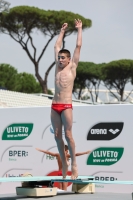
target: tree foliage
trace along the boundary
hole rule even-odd
[[[100,66],[101,68],[102,64],[96,64],[92,62],[79,62],[77,70],[77,74],[75,79],[73,92],[74,94],[77,90],[78,87],[78,99],[80,99],[82,95],[82,91],[84,88],[88,88],[89,93],[90,92],[93,103],[94,101],[94,96],[96,102],[98,97],[98,92],[100,84],[101,79],[100,76]],[[94,93],[93,91],[94,88]]]
[[[27,93],[41,93],[42,91],[42,89],[40,85],[36,80],[35,78],[32,74],[24,73],[18,73],[16,69],[12,66],[8,64],[0,64],[0,88],[6,89],[12,91],[22,92]]]
[[[18,6],[18,7],[11,8],[9,13],[3,13],[0,17],[0,32],[8,35],[13,39],[20,44],[23,49],[27,54],[30,59],[34,65],[35,69],[35,75],[37,78],[41,86],[44,93],[47,93],[47,81],[48,75],[53,66],[54,66],[55,62],[53,61],[49,67],[44,67],[47,68],[45,73],[44,80],[42,77],[39,73],[39,63],[47,48],[49,44],[56,35],[59,34],[60,29],[63,23],[66,22],[70,25],[69,26],[65,34],[64,38],[77,31],[74,26],[74,19],[77,18],[81,19],[83,23],[83,31],[91,26],[91,21],[90,19],[86,19],[82,16],[81,15],[66,11],[60,11],[48,10],[48,11],[33,7],[25,6]],[[48,39],[44,45],[44,46],[39,56],[37,58],[37,49],[34,43],[32,34],[35,30],[41,32],[44,36],[48,36]],[[29,45],[31,48],[32,46],[33,55],[30,51]]]
[[[87,75],[86,86],[87,87],[89,92],[90,92],[91,98],[93,103],[96,102],[97,102],[99,93],[99,89],[101,81],[101,72],[100,74],[101,70],[100,72],[102,65],[103,67],[103,63],[101,64],[97,64],[93,63],[90,65],[88,65]]]
[[[78,67],[76,73],[76,77],[74,82],[73,93],[74,94],[76,94],[75,93],[79,95],[77,96],[77,95],[74,97],[78,96],[76,97],[79,99],[81,99],[82,90],[85,88],[85,85],[87,74],[86,72],[88,71],[86,69],[87,67],[86,63],[82,62],[79,62]],[[77,90],[78,88],[78,92]]]
[[[31,74],[25,73],[25,72],[23,73],[19,73],[17,76],[17,77],[14,89],[16,91],[26,93],[41,93],[42,91],[42,90],[39,83],[36,81],[35,77]]]
[[[118,101],[125,101],[131,93],[130,91],[129,95],[125,98],[124,97],[124,91],[126,84],[130,82],[132,85],[133,83],[133,60],[122,59],[122,60],[113,61],[108,63],[97,64],[90,62],[79,62],[79,65],[77,69],[77,76],[75,80],[73,93],[75,94],[76,91],[78,91],[77,99],[81,99],[82,95],[82,91],[84,88],[88,88],[88,92],[89,90],[91,96],[92,102],[97,102],[98,97],[99,93],[99,87],[101,83],[102,80],[104,84],[104,85],[110,92]],[[117,91],[117,94],[112,91],[113,88]]]
[[[123,95],[124,93],[125,85],[130,82],[131,82],[133,75],[133,60],[123,59],[121,60],[113,61],[106,64],[102,67],[101,72],[102,79],[104,83],[104,84],[107,88],[112,94],[112,95],[118,99],[118,101],[123,101],[127,99],[128,98],[124,99]],[[112,91],[112,89],[116,89],[118,95],[114,94]]]
[[[10,90],[14,90],[15,84],[17,78],[17,74],[18,74],[16,69],[12,66],[8,64],[0,64],[0,87],[3,88]]]

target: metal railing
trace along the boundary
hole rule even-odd
[[[91,91],[91,95],[90,92],[87,88],[86,88],[82,90],[82,92],[80,100],[79,100],[75,98],[73,98],[73,101],[78,102],[89,104],[96,104],[94,105],[101,104],[126,104],[133,103],[133,91],[124,91],[123,98],[125,100],[126,98],[126,101],[121,101],[120,99],[120,95],[118,94],[116,90],[111,90],[111,93],[110,91],[106,89],[102,89],[96,90],[96,91],[100,93],[99,94],[97,100],[98,101],[95,101],[96,97],[95,91],[93,88]],[[49,89],[54,93],[54,89],[53,88]],[[112,91],[117,97],[116,99],[116,97],[112,95]],[[78,94],[78,90],[77,88],[77,92]],[[43,94],[41,95],[45,95],[47,94]],[[48,95],[51,96],[52,99],[52,95]],[[92,98],[93,95],[93,100]]]

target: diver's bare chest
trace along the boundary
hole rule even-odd
[[[55,79],[56,83],[61,83],[59,84],[63,83],[61,84],[67,84],[72,81],[73,77],[71,73],[72,72],[68,72],[60,71],[62,72],[59,72],[56,74],[56,78]]]

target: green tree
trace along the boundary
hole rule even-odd
[[[92,102],[96,101],[97,103],[97,100],[99,92],[99,88],[101,80],[100,75],[100,67],[104,64],[96,64],[92,62],[79,62],[77,70],[76,80],[75,78],[73,93],[75,94],[78,90],[78,99],[81,99],[83,89],[86,88],[88,88],[88,92],[90,92],[92,100]],[[93,91],[94,88],[94,93]],[[95,96],[95,100],[94,98]]]
[[[22,73],[19,73],[17,76],[17,77],[14,90],[15,91],[26,93],[41,93],[42,91],[40,84],[36,81],[35,77],[31,74],[25,73],[26,72]]]
[[[96,102],[97,102],[99,93],[99,89],[101,81],[101,67],[104,65],[102,64],[88,63],[87,71],[86,74],[87,72],[86,87],[87,87],[89,92],[90,92],[91,98],[93,103]]]
[[[18,73],[16,69],[12,66],[8,64],[0,64],[0,88],[5,89],[12,91],[22,92],[29,93],[42,93],[42,89],[40,85],[36,80],[34,76],[31,74],[25,73]],[[49,90],[48,89],[48,94],[52,94],[53,93]]]
[[[121,60],[113,61],[104,65],[101,69],[101,73],[102,79],[104,83],[105,86],[118,101],[124,101],[128,98],[127,96],[124,100],[124,93],[125,85],[130,82],[131,82],[133,75],[133,60],[123,59]],[[116,88],[117,94],[116,94],[111,90]],[[128,97],[130,95],[129,93]]]
[[[56,35],[59,34],[60,29],[63,23],[66,22],[69,24],[69,27],[65,34],[64,38],[68,36],[77,31],[74,26],[74,20],[75,18],[79,18],[82,20],[83,24],[83,29],[88,29],[91,25],[91,20],[87,19],[80,15],[65,11],[54,11],[50,10],[46,11],[38,8],[26,6],[20,6],[10,9],[10,13],[3,13],[0,17],[0,32],[8,35],[13,39],[20,44],[23,49],[27,54],[33,64],[35,68],[35,75],[39,82],[41,86],[44,93],[47,93],[47,81],[48,75],[53,66],[54,66],[55,62],[52,62],[50,66],[46,69],[44,80],[39,73],[39,65],[40,61],[46,50],[49,44]],[[48,37],[48,39],[41,52],[39,56],[37,58],[37,49],[35,46],[33,39],[33,34],[32,34],[35,30],[40,31],[43,35]],[[65,45],[65,41],[64,39],[63,45],[64,46]],[[30,49],[32,48],[32,54],[30,50]]]
[[[73,93],[75,97],[75,98],[80,99],[81,99],[83,89],[85,88],[85,83],[87,78],[86,73],[86,66],[84,62],[79,62],[78,65],[76,72],[76,77],[74,83],[73,89]]]
[[[17,78],[17,74],[18,74],[16,69],[12,66],[8,64],[0,64],[0,86],[1,88],[5,88],[5,89],[13,91],[15,86],[15,83]]]

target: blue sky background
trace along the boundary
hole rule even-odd
[[[83,1],[75,0],[66,0],[68,1],[60,0],[7,0],[11,3],[11,7],[23,5],[35,6],[45,10],[64,10],[73,12],[81,15],[92,20],[92,27],[87,30],[83,31],[83,43],[81,52],[80,61],[89,61],[97,63],[108,62],[113,60],[126,59],[133,59],[133,0],[81,0]],[[18,72],[25,72],[34,74],[34,67],[32,63],[29,59],[22,47],[8,36],[0,34],[0,63],[8,63],[18,69]],[[53,48],[55,41],[57,38],[56,36],[49,46],[40,63],[40,73],[43,78],[45,71],[54,59],[54,53]],[[35,44],[38,49],[38,56],[45,44],[48,38],[43,36],[38,32],[33,33]],[[72,54],[75,48],[76,40],[76,35],[70,35],[66,40],[66,48],[70,50]],[[48,87],[53,89],[54,85],[54,68],[50,73],[48,80]],[[131,89],[130,85],[125,89]]]

